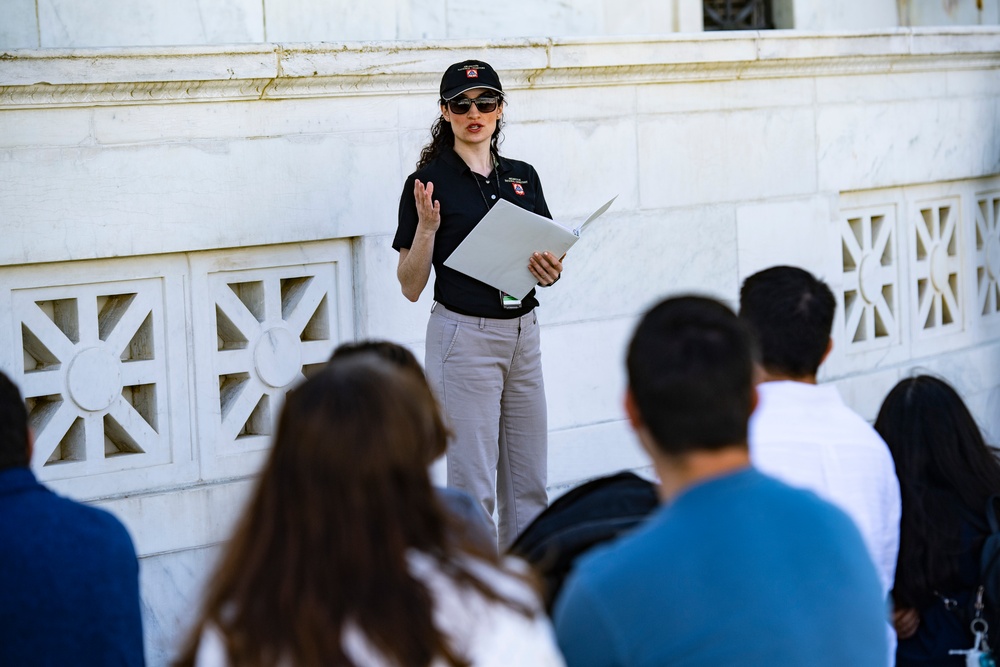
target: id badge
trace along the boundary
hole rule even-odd
[[[510,310],[522,308],[522,303],[521,299],[512,296],[500,290],[500,297],[502,308]]]

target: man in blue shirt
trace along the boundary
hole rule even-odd
[[[109,513],[55,495],[38,482],[29,468],[32,444],[25,405],[16,386],[0,372],[0,665],[91,665],[105,667],[144,665],[143,639],[138,586],[138,565],[132,541],[123,525]]]
[[[629,385],[625,401],[626,413],[660,477],[663,506],[637,532],[582,559],[557,602],[554,618],[558,639],[569,666],[655,667],[693,665],[884,667],[887,648],[884,628],[886,612],[877,575],[858,530],[845,514],[808,491],[796,490],[751,468],[747,445],[747,422],[757,401],[752,381],[754,350],[750,334],[730,310],[718,302],[693,296],[663,301],[643,317],[628,351]]]

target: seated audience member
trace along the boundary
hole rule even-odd
[[[569,666],[787,666],[872,667],[884,665],[886,652],[885,611],[878,578],[856,527],[842,511],[813,495],[766,476],[750,467],[746,425],[755,403],[752,335],[722,303],[698,297],[682,297],[661,302],[643,317],[628,348],[626,412],[659,477],[662,506],[635,533],[585,556],[566,584],[556,604],[555,621],[558,640]]]
[[[751,459],[756,468],[789,484],[809,489],[844,510],[856,522],[878,572],[886,599],[893,582],[899,545],[900,493],[891,455],[882,439],[866,421],[845,405],[835,385],[817,385],[817,371],[832,347],[831,331],[836,302],[827,285],[799,267],[779,266],[760,271],[746,279],[741,290],[739,316],[756,336],[760,350],[757,390],[760,402],[750,422],[749,439]],[[896,636],[887,621],[886,630],[892,651]]]
[[[39,483],[29,468],[32,446],[26,407],[16,386],[0,372],[0,665],[70,665],[135,666],[144,664],[143,636],[138,585],[138,564],[133,544],[124,526],[109,513],[56,495]]]
[[[923,375],[902,380],[890,391],[881,407],[875,426],[890,448],[895,463],[903,498],[900,551],[893,592],[896,608],[894,617],[899,635],[896,664],[901,667],[921,665],[966,665],[964,656],[951,656],[948,651],[972,649],[974,638],[969,628],[974,614],[974,597],[980,582],[980,554],[988,528],[986,513],[988,498],[1000,492],[1000,466],[960,396],[946,383],[933,377]],[[990,609],[991,636],[996,636],[997,609]],[[994,600],[1000,591],[991,591]]]
[[[472,496],[462,490],[446,487],[434,487],[439,499],[445,506],[453,523],[452,530],[458,537],[479,549],[493,554],[497,553],[496,529],[492,519]],[[437,405],[422,368],[413,353],[405,347],[389,341],[372,340],[340,344],[334,351],[329,362],[346,359],[358,354],[372,353],[413,374],[425,388]],[[430,442],[431,449],[426,452],[427,467],[431,465],[445,454],[445,448],[439,448],[437,442]]]
[[[272,451],[242,519],[209,586],[204,609],[180,660],[181,665],[279,665],[293,667],[328,665],[396,665],[409,667],[467,665],[524,665],[557,666],[563,664],[534,590],[514,564],[466,552],[448,536],[446,518],[428,478],[425,452],[445,446],[446,430],[430,394],[415,376],[370,353],[336,361],[287,394]]]

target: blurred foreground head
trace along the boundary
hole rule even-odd
[[[384,340],[366,340],[362,341],[343,343],[335,349],[328,364],[337,364],[349,359],[355,359],[360,356],[376,357],[385,361],[397,369],[409,374],[421,387],[421,392],[426,394],[435,407],[435,412],[439,413],[439,407],[420,364],[412,352],[400,344]],[[444,455],[447,444],[447,431],[443,421],[439,419],[439,426],[445,433],[445,439],[435,438],[416,441],[417,445],[424,445],[425,465],[429,465]]]
[[[348,664],[341,633],[351,623],[396,664],[428,664],[435,656],[454,657],[441,632],[435,627],[428,590],[410,572],[407,555],[416,552],[444,561],[453,550],[447,539],[446,519],[428,478],[426,452],[444,450],[446,434],[436,405],[422,378],[370,352],[334,361],[287,394],[272,449],[257,486],[207,594],[203,615],[179,664],[193,664],[202,630],[215,626],[225,638],[230,664],[265,665],[284,663],[299,665]]]
[[[665,300],[648,311],[639,324],[628,349],[627,363],[629,392],[645,427],[662,453],[674,456],[697,450],[712,450],[746,442],[748,420],[754,406],[753,371],[754,349],[750,333],[729,308],[715,300],[701,297],[687,296]]]

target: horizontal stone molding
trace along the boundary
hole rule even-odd
[[[246,46],[55,50],[14,50],[0,53],[0,109],[34,108],[372,95],[402,90],[432,93],[437,87],[441,70],[458,57],[488,57],[502,70],[509,89],[626,85],[683,81],[712,81],[747,78],[771,78],[1000,68],[1000,28],[899,29],[862,33],[807,33],[776,31],[664,36],[655,38],[524,39],[489,42],[393,42],[250,45]]]

